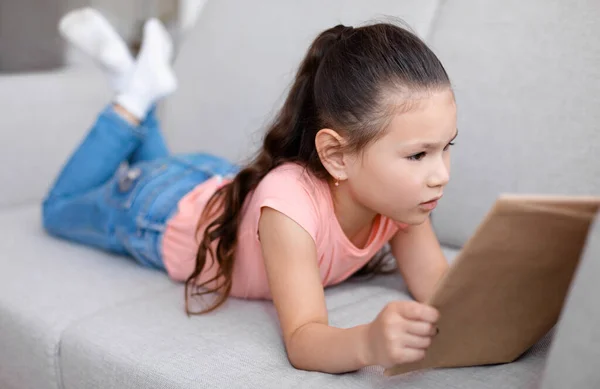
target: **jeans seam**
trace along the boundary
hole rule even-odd
[[[124,205],[128,210],[132,206],[135,196],[139,194],[143,190],[143,186],[141,180],[144,179],[146,184],[150,183],[154,179],[159,176],[162,172],[166,171],[166,165],[162,164],[157,168],[152,170],[151,172],[147,172],[140,176],[134,187],[132,187],[126,202]]]
[[[121,240],[120,238],[121,243],[127,252],[140,264],[146,267],[155,268],[157,267],[155,263],[152,259],[148,257],[144,249],[136,250],[131,243],[129,238],[129,234],[121,235]]]
[[[198,165],[187,161],[184,156],[178,156],[173,158],[195,171],[203,173],[209,176],[209,177],[217,174],[217,168],[223,161],[218,160],[214,160],[202,163],[202,165]],[[216,157],[206,155],[205,157],[214,158]]]
[[[144,202],[140,207],[135,218],[136,235],[142,240],[142,247],[137,252],[137,254],[143,256],[146,262],[153,265],[155,267],[160,265],[164,268],[161,252],[159,246],[163,236],[167,217],[164,222],[160,222],[152,223],[147,220],[151,205],[156,201],[156,195],[162,191],[166,187],[170,186],[175,182],[194,173],[192,170],[184,170],[174,175],[154,188],[146,195],[147,197]],[[166,208],[174,205],[166,201],[159,209],[154,211],[162,214]],[[128,249],[134,252],[133,248],[129,245]]]
[[[156,194],[161,191],[166,187],[171,186],[174,182],[192,174],[192,171],[186,170],[175,175],[166,181],[156,187],[149,193],[147,198],[140,208],[136,216],[136,226],[146,228],[155,223],[149,223],[147,220],[147,216],[150,209],[151,205],[156,199]],[[169,204],[164,203],[158,211],[162,212],[164,209],[163,207],[173,206]]]

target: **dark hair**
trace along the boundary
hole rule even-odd
[[[261,148],[255,158],[236,175],[233,181],[219,189],[209,200],[199,225],[205,225],[211,220],[204,232],[198,251],[195,269],[185,283],[186,313],[204,313],[212,311],[224,303],[231,291],[235,251],[242,207],[247,196],[271,170],[286,162],[294,162],[302,165],[318,178],[331,179],[320,161],[315,145],[315,136],[321,128],[332,128],[344,135],[351,150],[358,151],[383,134],[389,120],[397,109],[408,109],[407,104],[416,99],[415,95],[450,88],[449,79],[440,61],[421,39],[406,29],[390,23],[379,23],[356,28],[338,25],[323,32],[314,40],[300,66],[285,102],[268,129]],[[189,312],[189,296],[202,296],[215,292],[219,295],[213,305],[199,312]],[[219,267],[217,276],[199,285],[196,280],[205,267],[209,253]]]

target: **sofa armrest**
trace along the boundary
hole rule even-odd
[[[600,359],[600,284],[599,280],[600,272],[600,212],[591,226],[586,246],[559,321],[553,342],[548,357],[542,385],[542,389],[584,389],[600,387],[600,371],[597,366]]]

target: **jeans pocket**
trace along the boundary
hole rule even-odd
[[[131,208],[138,195],[144,186],[160,175],[167,171],[167,164],[145,163],[141,163],[133,166],[123,166],[119,168],[107,186],[106,201],[110,204],[118,208],[125,209]]]

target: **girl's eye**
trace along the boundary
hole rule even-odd
[[[454,142],[450,142],[444,149],[445,152],[447,150],[451,147],[449,146],[453,146],[455,144]]]
[[[425,157],[426,153],[425,152],[421,152],[414,155],[407,157],[410,160],[415,161],[419,161]]]

